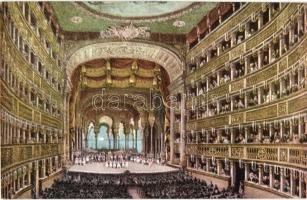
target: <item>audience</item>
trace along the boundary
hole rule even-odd
[[[67,198],[132,198],[129,194],[127,188],[130,186],[139,187],[138,192],[142,198],[237,198],[242,197],[237,193],[235,193],[233,188],[221,189],[211,183],[207,185],[206,181],[202,181],[186,174],[184,171],[176,171],[174,172],[151,174],[130,174],[129,172],[122,174],[95,174],[70,172],[64,176],[63,180],[59,181],[55,181],[51,188],[44,190],[41,195],[41,198],[56,198],[60,199]]]

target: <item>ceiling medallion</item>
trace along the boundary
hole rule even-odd
[[[108,30],[102,31],[100,33],[100,37],[104,39],[109,38],[116,38],[122,40],[130,40],[136,38],[149,38],[150,36],[149,27],[135,27],[131,22],[129,25],[125,26],[112,26],[108,28],[106,29]]]
[[[82,18],[78,16],[74,16],[70,18],[70,21],[76,24],[78,24],[82,22]]]
[[[185,26],[185,22],[184,21],[176,20],[175,22],[174,20],[173,26],[177,27],[181,27]]]

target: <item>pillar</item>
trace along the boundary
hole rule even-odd
[[[234,188],[236,181],[236,166],[234,162],[235,161],[230,161],[230,170],[231,182],[231,186],[233,186]]]
[[[249,164],[247,163],[244,164],[245,168],[245,175],[244,178],[245,176],[245,181],[248,181],[249,173]]]
[[[263,181],[262,183],[263,175],[263,165],[260,165],[259,163],[258,168],[258,177],[259,175],[258,180],[258,184],[261,185],[262,185]]]
[[[270,182],[269,187],[272,188],[273,188],[273,166],[269,166],[269,180]]]
[[[183,167],[186,163],[184,160],[185,160],[185,145],[186,141],[185,130],[186,132],[185,127],[186,129],[185,114],[186,110],[185,109],[185,98],[186,98],[184,93],[183,92],[181,99],[181,103],[180,105],[181,109],[181,113],[180,130],[180,162]]]
[[[284,190],[284,185],[283,187],[284,183],[284,168],[281,168],[280,171],[280,191],[283,192]]]
[[[35,176],[35,186],[34,184],[35,190],[35,194],[34,192],[35,198],[38,198],[39,196],[39,176],[38,165],[38,161],[35,161],[35,167],[34,165],[35,169],[35,172],[34,170]]]
[[[246,127],[244,128],[245,138],[245,143],[248,143],[248,134],[249,130],[248,127]]]
[[[263,134],[262,130],[263,132],[262,127],[260,124],[258,127],[258,138],[261,143],[262,137],[262,132]]]
[[[295,182],[295,172],[296,171],[292,170],[290,172],[290,193],[293,197],[295,194],[296,185]]]
[[[154,153],[153,144],[154,140],[153,135],[153,129],[155,121],[155,116],[154,112],[150,112],[152,113],[149,113],[148,119],[150,127],[150,156],[153,157]]]

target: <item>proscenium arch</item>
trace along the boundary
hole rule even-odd
[[[67,74],[70,80],[74,70],[81,64],[92,60],[101,58],[105,59],[112,58],[131,58],[147,60],[158,64],[165,68],[168,73],[171,82],[175,80],[182,75],[184,62],[180,59],[179,55],[168,49],[158,45],[139,42],[119,41],[117,42],[111,42],[97,43],[84,46],[78,49],[69,56],[67,63]]]

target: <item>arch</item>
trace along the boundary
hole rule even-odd
[[[87,148],[91,149],[95,149],[96,147],[96,138],[94,130],[94,123],[92,122],[90,122],[88,126],[87,134],[86,139],[86,144]]]
[[[110,149],[109,132],[109,128],[108,124],[104,123],[100,123],[99,125],[99,129],[98,129],[99,131],[97,137],[97,149]]]
[[[67,74],[70,80],[73,72],[79,65],[88,61],[100,58],[133,58],[146,60],[154,62],[160,65],[165,68],[168,73],[170,77],[171,82],[177,79],[183,72],[183,67],[184,63],[177,54],[170,50],[161,46],[153,44],[139,42],[119,41],[117,42],[113,42],[97,43],[84,46],[78,49],[69,56],[66,69],[67,69]]]
[[[112,128],[113,120],[112,118],[106,115],[104,115],[100,117],[99,120],[99,125],[104,124],[110,128]]]

